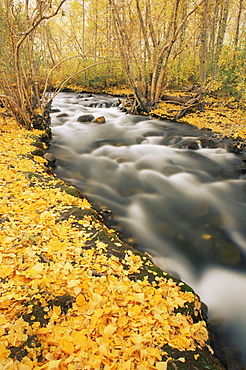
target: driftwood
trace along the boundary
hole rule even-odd
[[[162,95],[161,100],[167,103],[176,105],[181,106],[179,110],[173,118],[177,120],[192,110],[197,110],[195,109],[203,110],[204,106],[204,98],[206,94],[204,90],[200,86],[189,91],[189,95],[177,96],[165,94]],[[135,96],[131,95],[127,99],[124,104],[120,104],[119,109],[120,109],[127,113],[136,114],[148,114],[153,106],[153,104],[150,104],[146,98],[146,100],[143,105],[137,100]]]
[[[165,95],[162,95],[161,100],[166,102],[167,103],[175,104],[178,105],[182,105],[186,103],[187,99],[189,99],[189,97],[184,96],[182,97],[170,95],[163,94]]]
[[[161,99],[161,100],[166,102],[167,103],[173,104],[181,106],[180,110],[179,110],[174,117],[176,121],[192,110],[196,109],[203,110],[204,106],[204,100],[205,92],[200,87],[194,94],[187,96],[181,96],[163,95]]]

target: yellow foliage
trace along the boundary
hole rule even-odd
[[[197,296],[190,292],[183,292],[180,285],[170,279],[163,277],[156,277],[159,287],[156,282],[150,283],[148,279],[133,281],[128,276],[143,269],[143,260],[128,249],[124,251],[124,262],[114,256],[108,257],[107,252],[108,245],[95,237],[102,228],[107,232],[116,249],[123,247],[113,232],[86,215],[75,228],[73,215],[62,221],[59,213],[69,210],[72,205],[82,209],[90,209],[92,205],[85,199],[79,199],[59,190],[60,180],[54,177],[47,183],[33,179],[31,187],[27,172],[33,172],[41,176],[48,176],[44,170],[44,160],[40,157],[30,158],[29,153],[33,150],[30,132],[17,126],[10,118],[1,137],[0,188],[0,196],[2,200],[0,207],[0,309],[0,369],[41,370],[116,369],[166,369],[168,361],[162,359],[168,356],[161,349],[166,344],[182,350],[192,350],[205,346],[207,338],[207,330],[204,322],[193,323],[192,317],[174,313],[176,308],[184,307],[187,302],[196,304],[198,310]],[[23,344],[27,350],[27,354],[23,359],[11,358],[9,347],[21,347]],[[31,346],[25,345],[31,336],[38,341]],[[83,248],[87,241],[91,243],[91,249]],[[64,297],[64,302],[59,304],[59,297]],[[32,135],[41,133],[32,131]]]
[[[226,106],[226,102],[222,102],[207,98],[205,102],[205,109],[203,112],[195,111],[185,115],[183,118],[179,119],[180,122],[186,122],[195,126],[201,129],[204,128],[208,128],[216,132],[237,138],[239,136],[246,139],[246,113],[241,109],[231,109]],[[161,117],[174,117],[181,107],[179,106],[163,102],[160,102],[157,107],[158,108],[152,110],[151,113]]]

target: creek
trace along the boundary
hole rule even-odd
[[[112,224],[135,241],[137,248],[150,254],[155,264],[188,283],[208,306],[210,321],[218,321],[223,328],[224,346],[240,348],[242,358],[238,355],[238,359],[246,365],[246,189],[246,175],[238,172],[242,164],[242,156],[228,151],[222,145],[218,148],[205,148],[199,137],[201,132],[192,126],[143,116],[126,114],[111,104],[118,102],[116,97],[93,95],[78,96],[73,93],[59,93],[53,102],[51,151],[57,158],[57,165],[53,170],[59,177],[74,185],[83,192],[96,208],[107,209],[113,212]],[[78,117],[84,114],[92,114],[96,118],[103,115],[107,123],[79,122]],[[210,139],[214,133],[204,131],[203,135],[206,140]]]

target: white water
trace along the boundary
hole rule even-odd
[[[58,165],[55,170],[58,175],[72,183],[84,192],[91,201],[114,212],[127,231],[137,239],[141,250],[146,251],[152,255],[155,263],[164,270],[176,274],[183,280],[194,288],[208,306],[210,319],[222,319],[229,329],[232,344],[241,349],[244,363],[246,364],[246,267],[246,178],[237,176],[236,167],[241,165],[241,158],[233,153],[228,153],[224,148],[191,150],[182,148],[187,143],[195,140],[196,131],[185,125],[138,116],[126,115],[115,107],[105,108],[106,103],[112,102],[112,98],[104,97],[78,98],[73,94],[62,93],[54,100],[53,108],[60,108],[60,113],[52,113],[52,132],[53,136],[51,151],[58,157]],[[84,113],[89,113],[97,117],[102,115],[106,117],[106,124],[81,123],[76,120]],[[91,107],[85,106],[94,102],[102,107]],[[58,117],[62,113],[67,113],[68,117]]]

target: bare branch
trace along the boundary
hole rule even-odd
[[[25,40],[29,34],[33,32],[43,20],[47,20],[57,15],[59,11],[62,6],[67,0],[61,0],[60,4],[57,6],[56,10],[49,15],[46,16],[41,14],[39,16],[33,23],[31,27],[24,33],[18,42],[16,46],[18,48],[20,47]]]

